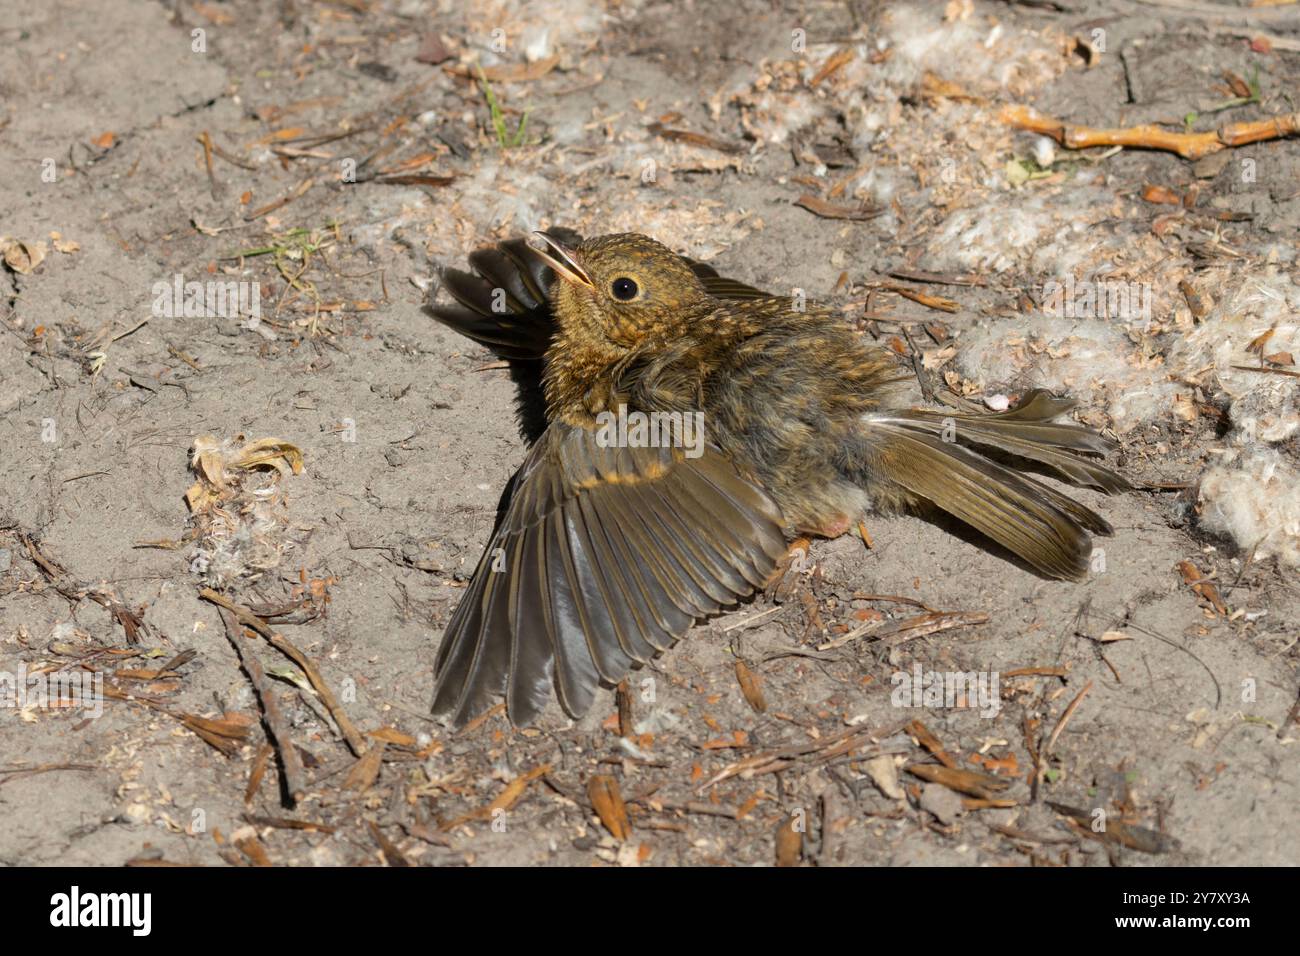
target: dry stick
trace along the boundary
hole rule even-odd
[[[958,769],[958,763],[956,759],[946,751],[941,742],[928,728],[921,720],[917,719],[909,722],[904,729],[908,733],[915,737],[921,746],[937,759],[944,766],[950,769]]]
[[[314,663],[292,643],[269,627],[266,623],[246,609],[235,604],[211,588],[202,588],[199,597],[226,609],[234,614],[240,623],[254,630],[293,661],[306,675],[324,705],[336,723],[340,732],[355,756],[359,757],[365,754],[368,748],[364,739],[340,705]]]
[[[891,647],[930,634],[949,629],[987,623],[990,618],[985,612],[939,611],[920,615],[900,621],[883,622],[868,622],[840,637],[818,645],[817,650],[824,650],[837,648],[868,633],[882,645]]]
[[[209,136],[208,144],[209,142],[213,154],[231,164],[243,169],[255,172],[259,171],[259,166],[245,162],[232,155],[217,144],[211,141]]]
[[[401,851],[399,847],[385,836],[373,821],[367,821],[367,826],[372,837],[378,846],[385,860],[390,867],[408,867],[412,864]]]
[[[1093,686],[1091,678],[1065,709],[1052,731],[1045,746],[1040,751],[1041,756],[1049,756],[1057,740],[1085,696],[1089,693]]]
[[[1230,27],[1209,26],[1205,28],[1211,33],[1217,35],[1225,35],[1257,41],[1262,41],[1268,44],[1271,49],[1293,52],[1300,52],[1300,41],[1290,38],[1240,27]]]
[[[628,798],[625,802],[631,804],[645,805],[653,810],[657,807],[666,810],[674,810],[679,812],[736,819],[738,815],[737,808],[711,804],[706,802],[657,797],[650,795],[640,797]]]
[[[1098,129],[1069,123],[1045,116],[1025,105],[1009,105],[1002,110],[1001,119],[1006,124],[1049,136],[1068,149],[1080,149],[1099,146],[1122,146],[1161,150],[1175,153],[1186,159],[1194,160],[1229,147],[1236,147],[1256,142],[1300,135],[1300,113],[1285,114],[1261,120],[1228,124],[1214,131],[1195,133],[1173,132],[1151,124],[1130,127]]]
[[[900,268],[892,270],[888,273],[891,277],[920,283],[965,286],[987,286],[987,280],[982,276],[971,274],[960,274],[938,273],[922,270]]]
[[[778,605],[758,613],[749,615],[722,628],[722,633],[729,633],[743,628],[747,629],[778,614],[785,609],[787,605]]]
[[[209,180],[212,199],[219,199],[221,190],[214,173],[212,158],[213,154],[213,144],[207,130],[197,136],[197,141],[203,145],[206,171]]]
[[[629,681],[625,679],[618,684],[616,697],[618,720],[618,731],[620,736],[624,738],[631,738],[634,734],[633,701]]]
[[[915,374],[926,401],[932,405],[935,401],[935,391],[933,385],[925,368],[922,353],[916,345],[906,324],[900,324],[900,328],[908,344],[910,352],[910,360]]]
[[[1136,0],[1139,4],[1160,8],[1171,17],[1207,18],[1218,21],[1228,21],[1247,24],[1265,23],[1283,25],[1292,25],[1297,23],[1300,16],[1296,11],[1280,7],[1270,8],[1259,5],[1251,9],[1236,8],[1217,3],[1201,2],[1194,0]]]
[[[1290,724],[1300,718],[1300,695],[1298,695],[1296,702],[1291,708],[1286,717],[1282,722],[1279,727],[1276,735],[1278,740],[1284,739],[1285,733]]]
[[[219,612],[228,637],[261,702],[268,735],[280,754],[286,789],[292,803],[296,806],[305,796],[305,773],[300,757],[289,736],[288,728],[278,703],[268,683],[260,661],[252,654],[246,654],[242,645],[239,623],[234,613],[222,606]]]
[[[101,770],[99,766],[86,764],[64,763],[50,763],[31,767],[0,767],[0,786],[10,781],[48,772],[63,771],[92,771]]]
[[[462,737],[467,736],[495,716],[506,714],[506,703],[500,702],[482,713],[469,722],[457,735]]]
[[[1087,683],[1069,704],[1061,715],[1044,745],[1040,747],[1034,756],[1035,770],[1032,792],[1033,799],[1038,800],[1038,788],[1046,771],[1046,761],[1059,737],[1084,697],[1089,693],[1093,686],[1091,678]]]
[[[147,628],[141,615],[129,607],[113,590],[79,581],[73,578],[62,568],[43,555],[30,535],[20,529],[17,534],[31,559],[50,580],[51,586],[66,599],[74,603],[83,599],[90,599],[106,609],[117,623],[123,627],[128,644],[136,645],[140,643],[139,633]],[[165,641],[165,636],[157,635]]]
[[[286,195],[254,210],[243,217],[246,222],[250,222],[284,206],[305,194],[314,184],[314,178],[308,177],[299,184],[293,191]]]
[[[869,601],[884,601],[894,603],[900,603],[918,607],[928,612],[935,613],[936,609],[916,599],[904,596],[857,592],[853,592],[852,598]]]
[[[1267,374],[1276,374],[1291,377],[1300,378],[1300,372],[1293,371],[1288,369],[1264,367],[1233,365],[1232,369]]]
[[[1010,826],[986,821],[981,821],[992,830],[1017,841],[1048,845],[1063,844],[1072,844],[1076,842],[1075,837],[1060,837],[1044,836],[1020,830]]]
[[[1000,676],[1004,679],[1025,676],[1045,676],[1063,678],[1069,677],[1069,667],[1028,666],[1003,672]]]
[[[856,726],[824,738],[758,753],[732,763],[695,788],[697,793],[734,776],[741,775],[745,778],[784,770],[802,760],[812,763],[825,763],[834,758],[852,753],[869,741],[875,742],[892,736],[904,728],[908,722],[901,722],[896,725],[877,730]],[[859,754],[860,759],[866,760],[883,753],[893,753],[876,747],[873,752]]]

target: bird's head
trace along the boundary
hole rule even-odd
[[[540,231],[533,251],[554,270],[558,278],[550,293],[556,317],[563,332],[593,342],[606,342],[618,348],[634,348],[649,336],[678,326],[696,310],[712,308],[713,300],[687,262],[666,247],[644,235],[628,233],[588,238],[573,248]]]

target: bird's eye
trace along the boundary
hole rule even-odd
[[[638,284],[630,278],[624,277],[619,277],[612,282],[611,289],[612,295],[617,299],[621,301],[629,301],[635,298],[639,292]]]

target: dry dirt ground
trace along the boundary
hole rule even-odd
[[[1248,10],[1231,2],[867,3],[332,0],[4,2],[0,2],[0,234],[7,236],[0,291],[0,671],[25,688],[0,709],[0,861],[10,864],[624,864],[1257,865],[1300,859],[1296,712],[1300,625],[1295,367],[1300,141],[1284,138],[1231,147],[1196,162],[1161,150],[1058,147],[1003,122],[1003,108],[1022,104],[1077,124],[1205,130],[1300,110],[1300,12],[1294,4]],[[1120,440],[1116,463],[1139,488],[1119,498],[1079,493],[1115,525],[1085,583],[1047,582],[949,529],[906,516],[873,518],[868,535],[816,542],[781,590],[698,628],[631,683],[625,727],[611,691],[576,725],[554,709],[541,728],[515,733],[498,712],[458,736],[428,718],[436,643],[489,534],[502,487],[524,455],[509,372],[422,311],[440,273],[482,243],[558,223],[594,232],[637,228],[752,284],[803,290],[915,365],[940,398],[997,406],[1039,383],[1080,397],[1079,417]],[[1046,282],[1134,283],[1151,307],[1065,314],[1045,298]],[[895,679],[914,670],[998,676],[995,697],[899,702]],[[319,682],[246,628],[231,640],[205,587],[258,612],[319,671]],[[242,283],[246,309],[184,308],[167,290],[179,282]],[[99,712],[38,695],[53,673],[102,679]],[[273,438],[259,471],[239,468],[241,444]],[[743,671],[766,701],[761,713],[741,690]]]

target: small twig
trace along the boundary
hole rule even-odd
[[[205,166],[210,185],[210,192],[213,199],[219,199],[221,191],[214,173],[212,158],[214,150],[212,142],[208,132],[204,130],[196,139],[203,145]]]
[[[0,767],[0,785],[21,778],[49,772],[62,771],[93,771],[102,769],[95,765],[67,763],[50,763],[28,768],[20,767]]]
[[[1276,735],[1278,739],[1283,739],[1288,728],[1291,723],[1300,720],[1300,694],[1298,694],[1297,699],[1291,708],[1286,717],[1280,724]]]
[[[648,806],[652,809],[659,808],[693,814],[715,816],[733,819],[737,819],[737,810],[733,808],[699,801],[688,801],[657,797],[650,795],[626,799],[627,804],[635,804]]]
[[[114,336],[110,339],[110,343],[118,341],[131,335],[149,322],[149,318],[147,316],[135,325],[125,331]]]
[[[255,220],[290,203],[305,194],[314,184],[314,179],[309,177],[304,180],[290,193],[250,212],[243,217],[246,222]]]
[[[219,612],[228,637],[261,702],[268,736],[280,755],[286,790],[292,803],[296,806],[306,796],[305,773],[300,757],[289,736],[288,727],[259,660],[251,653],[246,654],[242,644],[239,622],[232,611],[221,606]]]
[[[926,401],[932,405],[936,400],[934,387],[924,366],[923,356],[916,344],[907,325],[901,323],[900,328],[909,346],[912,367]]]
[[[827,650],[837,648],[862,636],[869,634],[886,646],[894,646],[917,638],[953,628],[987,623],[990,617],[984,612],[940,611],[919,615],[899,621],[886,622],[869,622],[831,641],[818,645],[817,650]]]
[[[749,615],[722,628],[722,633],[729,633],[736,630],[750,628],[775,616],[785,609],[789,605],[778,605],[764,611]]]
[[[616,696],[619,730],[619,735],[624,738],[629,738],[634,735],[633,702],[629,681],[625,679],[618,684]]]
[[[83,599],[90,599],[108,610],[113,619],[122,626],[128,643],[134,645],[140,643],[140,632],[148,631],[141,613],[125,604],[114,591],[75,580],[64,570],[42,554],[31,535],[19,530],[18,535],[19,541],[23,544],[31,559],[49,579],[52,587],[68,601],[75,603]]]
[[[499,715],[505,715],[506,711],[506,706],[504,702],[500,702],[482,713],[473,719],[460,731],[458,736],[467,736],[492,718]]]
[[[1195,160],[1223,149],[1293,136],[1300,134],[1300,113],[1284,114],[1261,120],[1229,124],[1214,131],[1196,133],[1174,132],[1149,124],[1123,128],[1094,128],[1072,124],[1043,115],[1025,105],[1009,105],[1002,110],[1001,119],[1005,124],[1049,136],[1068,149],[1082,149],[1100,146],[1124,146],[1172,152],[1186,159]]]
[[[1250,366],[1232,365],[1232,369],[1251,372],[1282,375],[1289,377],[1300,378],[1300,372],[1279,368]]]
[[[695,788],[701,791],[738,774],[746,779],[756,775],[779,772],[802,760],[818,765],[853,752],[868,743],[886,739],[905,727],[906,721],[894,726],[876,730],[855,726],[828,737],[758,753],[732,763]],[[857,755],[864,760],[885,753],[893,753],[877,747]]]
[[[316,665],[291,642],[270,628],[266,623],[246,609],[236,605],[227,598],[210,588],[203,588],[199,594],[201,598],[226,609],[234,614],[240,623],[254,630],[293,661],[303,671],[338,727],[340,732],[355,756],[360,757],[369,749],[364,739],[340,705]]]
[[[1074,714],[1084,697],[1089,693],[1093,686],[1091,678],[1087,683],[1068,705],[1054,727],[1044,747],[1039,751],[1044,758],[1050,755],[1060,735]]]
[[[894,278],[929,284],[964,286],[987,286],[987,279],[982,276],[974,274],[960,274],[936,273],[922,270],[904,269],[894,269],[887,274]]]

